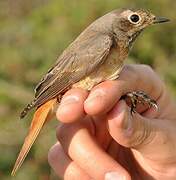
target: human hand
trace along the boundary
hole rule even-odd
[[[176,106],[169,95],[163,83],[152,69],[145,65],[126,65],[117,81],[107,81],[100,84],[93,88],[90,93],[81,89],[72,89],[65,94],[57,111],[57,117],[62,123],[57,130],[57,137],[59,142],[54,145],[51,149],[48,156],[49,163],[55,171],[57,175],[69,180],[78,179],[82,179],[86,180],[93,179],[122,179],[126,180],[133,179],[150,179],[171,180],[176,178],[176,114]],[[131,115],[130,110],[125,101],[119,98],[128,92],[140,90],[145,92],[158,102],[158,112],[154,109],[139,105],[135,114]]]

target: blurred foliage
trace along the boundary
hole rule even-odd
[[[20,149],[27,131],[32,115],[28,116],[25,121],[19,121],[19,113],[23,106],[30,101],[33,95],[33,88],[41,77],[54,62],[56,58],[81,31],[94,20],[98,17],[113,9],[124,7],[137,8],[144,8],[150,10],[157,15],[161,15],[171,18],[172,22],[167,24],[150,27],[137,40],[129,58],[130,62],[145,63],[151,65],[167,83],[169,88],[174,95],[176,94],[176,30],[176,1],[170,0],[133,0],[89,0],[85,1],[81,0],[72,0],[70,1],[58,0],[0,0],[0,155],[0,180],[6,180],[11,179],[10,172],[16,158],[17,154]],[[24,164],[16,177],[12,178],[17,180],[55,179],[53,174],[50,169],[47,162],[47,153],[51,145],[56,141],[55,134],[55,128],[58,122],[54,121],[49,123],[43,130]]]

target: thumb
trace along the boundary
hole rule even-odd
[[[120,100],[116,105],[112,111],[108,114],[107,118],[108,122],[109,132],[112,137],[117,143],[121,145],[132,149],[135,156],[142,164],[144,163],[143,158],[148,161],[150,165],[158,167],[158,162],[159,165],[164,164],[174,164],[175,168],[175,161],[176,143],[175,134],[176,130],[175,121],[170,120],[166,119],[151,119],[144,117],[137,113],[131,115],[130,110],[124,100]]]
[[[165,120],[153,119],[149,119],[144,117],[137,113],[132,114],[131,116],[130,109],[127,105],[124,100],[120,100],[116,105],[113,110],[109,113],[107,118],[108,122],[108,124],[109,132],[113,139],[119,144],[126,147],[135,149],[140,152],[144,155],[149,155],[151,158],[151,153],[153,157],[158,155],[158,152],[166,153],[162,155],[166,157],[167,153],[171,150],[173,143],[171,139],[169,139],[172,126],[169,125],[169,121]]]

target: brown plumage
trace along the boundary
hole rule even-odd
[[[65,91],[73,86],[76,87],[80,87],[89,90],[94,86],[99,83],[106,80],[113,80],[118,78],[121,70],[123,67],[123,63],[127,56],[133,42],[143,29],[152,24],[169,21],[168,19],[162,18],[157,18],[152,14],[144,10],[139,10],[135,11],[122,9],[123,10],[115,10],[105,15],[98,19],[89,26],[78,36],[74,42],[70,44],[66,50],[61,54],[56,63],[48,72],[39,83],[35,89],[35,99],[29,104],[28,104],[21,114],[21,119],[27,114],[29,110],[35,107],[37,108],[32,123],[29,133],[25,140],[24,144],[14,167],[12,174],[14,175],[16,171],[21,165],[40,131],[49,114],[54,107],[58,102],[57,97],[62,95]]]

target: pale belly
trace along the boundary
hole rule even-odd
[[[121,54],[124,56],[120,56],[120,55],[117,49],[112,49],[109,55],[104,63],[100,66],[93,72],[88,76],[77,83],[73,85],[73,87],[77,87],[82,88],[88,90],[92,89],[92,87],[93,87],[99,83],[106,80],[114,80],[118,78],[121,71],[123,67],[123,62],[127,55],[128,54]]]

